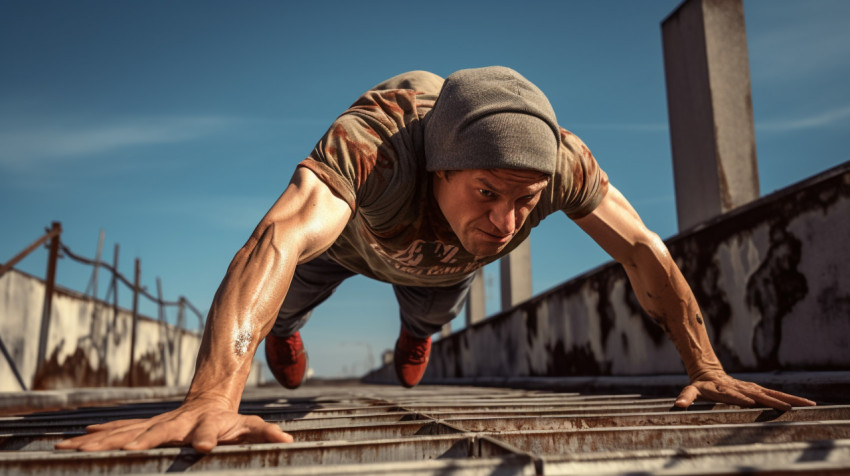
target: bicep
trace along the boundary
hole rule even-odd
[[[352,212],[347,203],[337,195],[309,169],[300,166],[295,172],[288,186],[263,218],[251,238],[256,240],[269,226],[283,231],[278,236],[283,238],[280,246],[289,248],[297,253],[299,263],[309,261],[329,248],[343,230],[349,219]]]

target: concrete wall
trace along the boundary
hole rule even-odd
[[[0,278],[0,338],[28,390],[82,387],[125,386],[129,383],[130,343],[132,316],[130,311],[119,309],[118,316],[114,319],[111,305],[68,290],[57,289],[54,296],[45,360],[41,369],[36,369],[38,344],[44,293],[43,280],[12,269]],[[200,340],[199,334],[174,327],[140,315],[137,328],[134,372],[135,386],[188,385],[191,381]],[[20,391],[21,387],[7,359],[0,355],[0,391]],[[256,361],[248,384],[256,384],[262,373]]]
[[[694,291],[704,313],[711,340],[727,372],[789,370],[845,370],[850,368],[850,252],[846,246],[850,239],[850,162],[684,232],[666,243]],[[612,262],[435,343],[424,382],[447,378],[593,375],[635,375],[685,372],[679,356],[661,329],[642,311],[620,266]],[[392,364],[366,377],[369,381],[394,381]]]

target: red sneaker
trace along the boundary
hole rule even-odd
[[[291,336],[284,338],[268,334],[265,340],[265,352],[268,365],[272,373],[280,384],[289,389],[294,389],[302,385],[308,362],[308,358],[299,331]]]
[[[402,327],[400,336],[396,343],[393,360],[396,374],[400,383],[407,388],[411,388],[418,384],[424,374],[428,364],[431,347],[431,340],[430,336],[424,339],[415,337],[408,333],[406,329]]]

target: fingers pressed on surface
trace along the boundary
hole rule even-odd
[[[138,433],[139,430],[130,429],[122,431],[113,430],[108,432],[104,431],[89,433],[71,438],[61,441],[54,446],[55,449],[63,450],[66,449],[86,451],[94,451],[102,449],[114,449],[120,447],[120,445],[113,447],[103,447],[104,442],[109,442],[120,441],[123,437],[118,435],[125,435],[128,433]]]
[[[766,394],[774,398],[781,400],[790,404],[793,406],[814,406],[818,405],[814,401],[804,398],[774,390],[765,388],[764,390]]]
[[[147,421],[149,421],[145,419],[130,419],[126,420],[119,420],[97,424],[89,425],[84,428],[88,432],[95,432],[106,431],[119,428],[125,427]]]
[[[56,449],[76,449],[88,439],[91,439],[92,434],[85,434],[63,440],[55,444],[54,447]]]
[[[777,398],[777,395],[773,392],[759,386],[755,385],[751,388],[750,396],[760,405],[782,411],[791,411],[792,405],[781,398]],[[780,396],[783,395],[779,391]]]
[[[195,450],[204,453],[208,453],[218,444],[218,429],[213,425],[207,422],[203,422],[197,425],[191,435],[191,444]]]
[[[792,405],[784,401],[769,396],[765,394],[761,394],[753,397],[757,402],[759,404],[763,406],[782,411],[788,411],[792,409]]]
[[[99,433],[93,434],[91,439],[83,444],[79,445],[77,449],[81,451],[100,451],[120,449],[128,442],[133,440],[139,434],[140,430],[135,429],[124,431],[113,431],[108,434]]]
[[[738,389],[747,397],[752,399],[759,405],[782,411],[788,411],[792,409],[792,404],[789,400],[806,400],[780,392],[765,388],[757,384],[750,382],[743,382],[739,381]]]
[[[263,430],[263,435],[265,440],[269,442],[291,443],[295,440],[291,435],[283,431],[278,425],[269,423],[265,427]]]
[[[147,429],[139,434],[133,439],[126,442],[121,448],[127,450],[144,450],[181,441],[187,432],[175,432],[180,428],[168,423],[158,423],[151,426]]]
[[[266,443],[264,442],[277,443],[289,443],[293,442],[292,436],[282,430],[282,428],[277,424],[266,422],[260,419],[260,421],[254,422],[250,422],[248,426],[250,431],[248,435],[248,440],[251,442]]]
[[[693,404],[695,400],[699,395],[699,391],[696,387],[692,385],[687,385],[682,391],[675,401],[674,405],[679,407],[686,408]]]
[[[267,424],[261,417],[254,415],[241,417],[239,426],[234,428],[225,435],[219,435],[218,442],[230,444],[233,443],[264,443],[270,441],[266,438]],[[271,441],[276,442],[276,439]]]
[[[756,401],[735,389],[726,386],[720,387],[718,386],[716,390],[707,390],[703,392],[703,395],[715,401],[744,407],[750,407],[755,405]]]

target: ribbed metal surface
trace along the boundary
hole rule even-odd
[[[119,451],[86,453],[52,450],[54,443],[80,433],[86,425],[117,419],[151,416],[178,406],[178,401],[161,400],[0,418],[0,474],[12,474],[209,472],[250,471],[254,473],[279,472],[285,465],[287,474],[731,474],[743,471],[761,474],[850,474],[850,405],[829,405],[797,409],[785,413],[763,409],[741,409],[723,405],[699,404],[686,411],[671,410],[673,399],[643,398],[639,395],[585,395],[547,391],[449,386],[422,386],[409,390],[397,387],[361,385],[308,386],[292,393],[278,388],[248,390],[241,410],[279,424],[297,440],[291,444],[257,444],[219,447],[206,456],[187,448],[166,448],[131,452]]]

